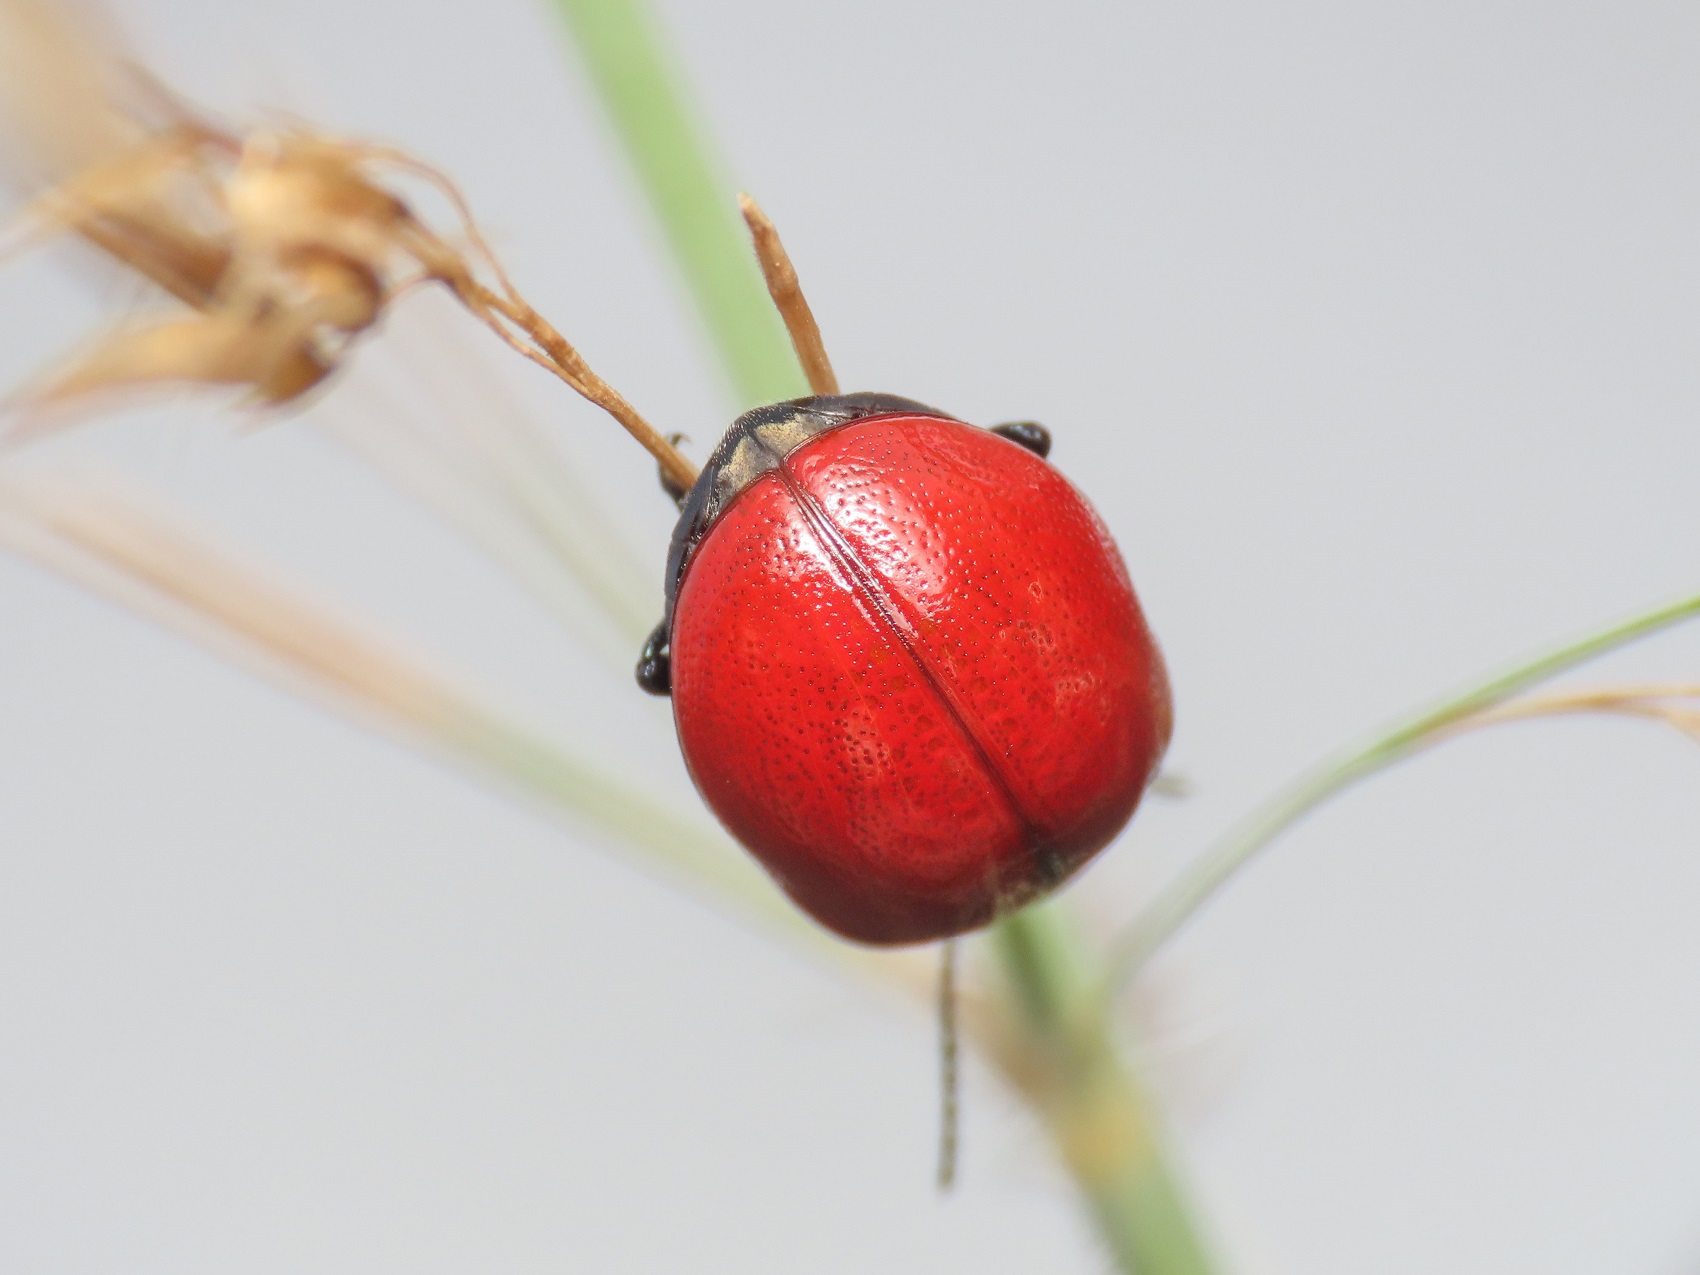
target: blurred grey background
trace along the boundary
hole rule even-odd
[[[1175,4],[671,3],[660,7],[733,172],[782,226],[847,387],[899,391],[981,421],[1035,416],[1118,536],[1173,668],[1187,801],[1154,801],[1075,894],[1106,929],[1232,817],[1322,750],[1489,666],[1700,582],[1700,10],[1680,3]],[[1038,1132],[982,1069],[969,1071],[964,1183],[947,1201],[931,1192],[935,1043],[926,1013],[812,968],[495,791],[356,729],[17,559],[0,560],[0,1269],[19,1272],[1094,1271],[1103,1263]],[[1700,1260],[1700,752],[1657,726],[1582,720],[1507,728],[1449,745],[1345,797],[1284,840],[1173,946],[1146,980],[1147,1058],[1230,1268],[1246,1272],[1694,1272]],[[237,118],[278,110],[415,149],[458,176],[521,285],[617,387],[705,455],[731,406],[553,16],[540,2],[129,0],[118,11],[151,62],[189,95]],[[100,423],[42,449],[39,464],[96,454],[609,761],[687,800],[663,705],[646,702],[490,565],[301,420],[245,435],[202,403]],[[467,326],[463,339],[558,430],[658,578],[670,517],[645,458],[595,414]],[[82,287],[63,253],[6,268],[0,384],[15,384],[129,296]],[[1652,640],[1568,680],[1700,679],[1700,627]],[[407,377],[405,321],[351,377]],[[367,411],[357,384],[316,411]]]

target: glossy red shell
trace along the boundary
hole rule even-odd
[[[734,498],[690,557],[676,600],[671,638],[673,707],[685,760],[706,803],[806,912],[847,938],[880,945],[931,940],[970,930],[1050,889],[1105,846],[1128,821],[1167,744],[1172,721],[1167,677],[1117,549],[1091,506],[1052,466],[1012,442],[959,422],[911,413],[864,418],[811,439]]]

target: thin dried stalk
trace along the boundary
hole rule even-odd
[[[784,323],[797,358],[814,394],[836,396],[839,392],[839,383],[828,357],[816,319],[801,289],[797,274],[772,221],[750,196],[740,193],[739,206],[748,228],[769,294]]]
[[[666,481],[686,491],[696,482],[697,470],[668,439],[647,422],[617,391],[596,375],[563,337],[524,301],[516,296],[500,296],[469,276],[457,279],[444,278],[460,299],[515,350],[561,378],[579,394],[611,415],[655,458]],[[516,337],[500,320],[519,328],[526,340]]]
[[[1458,731],[1471,730],[1547,716],[1582,714],[1621,715],[1664,723],[1700,744],[1700,683],[1673,683],[1617,686],[1519,699],[1483,713],[1459,725]]]

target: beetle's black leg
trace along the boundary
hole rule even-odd
[[[1015,421],[992,426],[990,431],[1012,441],[1042,458],[1047,457],[1051,447],[1051,435],[1045,427],[1033,421]]]
[[[665,493],[672,499],[676,506],[682,506],[688,492],[687,488],[681,486],[670,477],[658,464],[658,472],[660,484]],[[682,441],[686,440],[687,436],[681,433],[676,433],[668,436],[668,442],[675,447]]]
[[[636,679],[641,689],[653,695],[668,696],[671,690],[670,667],[670,636],[665,619],[656,628],[647,639],[642,649],[636,669]]]

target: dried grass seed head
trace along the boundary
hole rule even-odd
[[[15,37],[0,68],[42,64],[56,68],[55,75],[19,75],[10,83],[13,121],[21,125],[52,184],[25,210],[25,242],[67,233],[83,238],[193,310],[194,314],[140,319],[95,343],[59,371],[11,401],[26,417],[12,438],[40,431],[67,408],[86,407],[93,398],[175,384],[243,386],[256,405],[288,405],[327,380],[358,338],[375,327],[389,305],[418,283],[438,282],[507,343],[615,417],[658,460],[671,479],[689,485],[695,470],[516,292],[474,223],[464,198],[449,177],[401,151],[328,137],[305,128],[237,133],[209,122],[138,68],[119,62],[106,45],[36,0],[0,0],[0,33]],[[398,177],[426,182],[448,198],[464,248],[432,230],[392,186]]]

